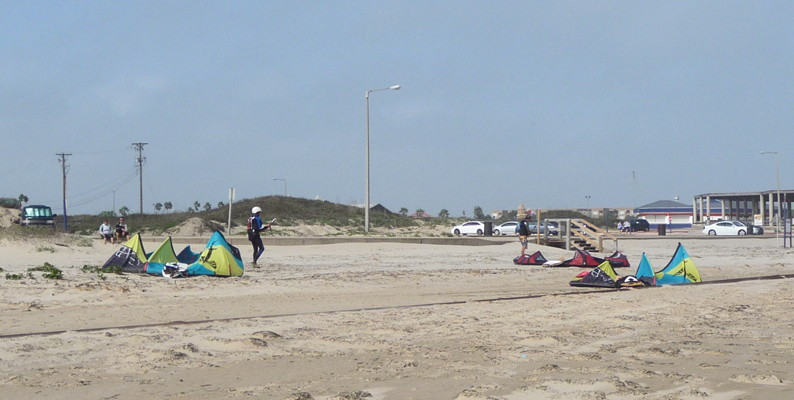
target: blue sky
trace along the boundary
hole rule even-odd
[[[311,1],[204,2],[200,1],[0,1],[0,141],[4,149],[0,162],[0,196],[16,197],[21,193],[62,213],[62,172],[56,153],[69,153],[67,183],[69,214],[96,213],[123,206],[138,210],[139,188],[132,143],[145,142],[143,177],[144,212],[153,212],[152,203],[170,201],[178,211],[194,204],[227,202],[229,188],[235,187],[238,199],[283,194],[285,178],[289,195],[344,203],[365,202],[366,91],[400,84],[403,89],[370,94],[371,200],[388,208],[471,214],[473,209],[515,209],[521,201],[527,208],[629,207],[677,197],[689,205],[695,193],[774,190],[775,158],[760,151],[779,151],[781,188],[790,190],[794,153],[794,2],[674,1],[488,1],[315,2]]]

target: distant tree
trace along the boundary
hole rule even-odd
[[[198,201],[195,201],[193,205],[193,208],[196,210],[194,211],[198,211],[201,205],[200,204]]]
[[[127,206],[123,206],[119,209],[119,213],[122,217],[126,217],[129,213],[130,210],[129,209]]]
[[[485,219],[485,216],[480,206],[475,206],[474,211],[474,218],[480,220]]]
[[[465,217],[465,211],[466,210],[462,211],[462,216]]]
[[[416,213],[417,217],[421,217],[424,216],[424,212],[425,213],[423,209],[419,208],[420,209],[416,209]]]
[[[438,216],[441,218],[449,218],[449,212],[447,209],[443,209],[439,212]]]
[[[166,210],[167,211],[171,210],[173,206],[171,202],[169,201],[164,203],[164,207]]]
[[[154,204],[154,207],[157,212],[161,211],[163,207],[163,204],[158,202]]]
[[[25,194],[20,194],[18,198],[18,199],[20,203],[20,209],[22,209],[24,203],[28,202],[29,200],[28,196],[24,195]]]
[[[223,207],[224,205],[225,204],[221,201],[222,202],[218,202],[217,206],[219,209]]]
[[[408,210],[407,208],[403,207],[402,207],[399,212],[399,214],[403,216],[407,216],[409,211]]]
[[[101,211],[97,216],[101,218],[110,218],[115,216],[115,213],[112,211]]]
[[[188,207],[187,212],[192,213],[196,212],[195,211],[193,207]]]
[[[212,209],[212,205],[208,202],[206,202],[203,207],[205,211],[210,211]]]

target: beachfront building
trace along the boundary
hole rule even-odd
[[[691,212],[694,216],[694,222],[705,224],[718,219],[726,219],[739,220],[757,225],[764,225],[769,226],[773,225],[778,215],[784,218],[792,216],[790,212],[794,195],[794,190],[780,190],[778,195],[778,190],[759,192],[729,193],[707,193],[694,196]]]
[[[621,220],[626,220],[630,219],[634,217],[634,212],[633,208],[615,208],[616,211],[617,209],[618,219]]]
[[[661,200],[639,207],[634,211],[637,218],[647,220],[652,230],[657,228],[660,225],[666,225],[673,229],[690,229],[693,225],[693,217],[692,206],[671,200]],[[668,224],[668,217],[672,217],[672,224]]]

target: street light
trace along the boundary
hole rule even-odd
[[[370,198],[370,137],[369,130],[370,132],[369,124],[369,95],[371,92],[387,90],[399,90],[402,86],[394,84],[396,85],[385,88],[370,90],[366,92],[366,161],[366,185],[365,208],[365,232],[369,232],[369,220]]]
[[[287,197],[287,181],[286,179],[278,178],[273,178],[273,181],[283,181],[284,183],[284,188],[285,192],[284,196]]]
[[[776,216],[776,225],[775,229],[776,233],[776,240],[779,239],[780,217],[780,213],[782,212],[781,203],[780,191],[779,176],[779,171],[778,152],[762,151],[761,154],[774,154],[776,159],[776,165],[777,187],[777,198],[778,208]],[[774,213],[774,204],[770,204],[770,205]]]

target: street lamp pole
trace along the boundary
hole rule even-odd
[[[392,85],[392,86],[385,88],[370,90],[366,92],[366,162],[366,184],[365,207],[365,232],[369,232],[370,190],[370,128],[369,105],[369,95],[371,92],[387,90],[398,90],[402,87],[399,85]]]
[[[592,214],[590,210],[590,205],[589,201],[591,197],[592,196],[586,195],[588,196],[585,196],[587,200],[587,209],[588,215],[592,216]]]
[[[286,179],[278,178],[273,178],[273,181],[283,181],[284,183],[284,188],[285,192],[284,196],[287,197],[287,181]]]
[[[780,190],[779,175],[779,169],[778,152],[762,151],[761,155],[762,154],[774,154],[776,161],[776,167],[777,189],[777,199],[778,207],[776,217],[776,225],[775,229],[776,233],[776,239],[779,239],[780,219],[780,215],[782,211],[781,204]],[[772,207],[774,213],[774,204],[770,204]]]

